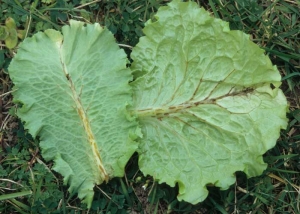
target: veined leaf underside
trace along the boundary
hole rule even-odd
[[[279,135],[279,129],[286,127],[286,100],[280,88],[280,74],[261,49],[249,40],[249,36],[239,31],[230,31],[228,23],[213,18],[203,9],[193,2],[182,2],[178,0],[174,0],[168,6],[160,8],[156,16],[156,21],[149,21],[144,29],[145,35],[133,50],[131,56],[133,63],[131,67],[136,78],[131,84],[134,91],[133,96],[134,104],[132,109],[138,116],[142,129],[143,136],[139,148],[139,164],[141,171],[145,174],[151,175],[161,183],[165,182],[173,187],[177,183],[179,187],[179,193],[178,198],[193,203],[197,203],[205,199],[208,193],[205,187],[209,182],[225,190],[235,181],[234,172],[243,171],[249,176],[260,175],[267,165],[263,162],[262,154],[273,146]]]
[[[78,192],[78,196],[90,207],[93,199],[93,189],[95,184],[100,184],[114,177],[120,177],[124,175],[124,168],[131,155],[136,151],[137,145],[135,139],[139,133],[139,129],[135,120],[127,111],[127,107],[132,101],[132,92],[128,82],[133,78],[130,70],[126,68],[127,59],[125,52],[118,47],[112,34],[106,29],[97,24],[91,25],[71,20],[69,26],[64,26],[61,33],[51,29],[36,34],[32,37],[26,38],[20,47],[9,68],[10,75],[17,89],[14,93],[14,101],[22,103],[22,108],[18,109],[18,115],[25,123],[25,127],[34,137],[39,136],[42,155],[46,161],[54,160],[53,169],[64,176],[64,183],[69,185],[70,193]]]

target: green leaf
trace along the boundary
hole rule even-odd
[[[14,19],[10,17],[9,17],[5,20],[5,24],[8,29],[16,29],[16,24]]]
[[[34,137],[39,136],[43,156],[47,161],[54,160],[56,165],[52,168],[64,176],[64,184],[69,183],[69,189],[71,193],[78,190],[78,195],[90,208],[92,200],[94,184],[100,184],[116,176],[123,176],[126,163],[138,146],[135,141],[137,130],[137,124],[134,118],[129,115],[126,107],[131,104],[132,91],[128,83],[132,78],[130,70],[126,68],[127,59],[124,51],[119,48],[110,32],[97,24],[84,26],[83,22],[71,21],[69,26],[64,26],[61,33],[54,30],[47,30],[43,33],[37,33],[31,38],[27,38],[21,45],[9,68],[10,76],[15,85],[14,100],[23,104],[17,114],[22,120],[26,122],[25,126]]]
[[[0,40],[5,40],[7,38],[9,34],[8,29],[6,26],[0,26]]]
[[[266,167],[261,155],[274,146],[279,135],[279,131],[287,126],[286,112],[287,106],[286,98],[279,88],[281,77],[276,67],[272,65],[269,59],[259,47],[249,40],[249,36],[239,31],[230,31],[228,23],[212,17],[204,9],[200,8],[193,2],[182,2],[177,0],[159,9],[155,21],[148,21],[144,31],[145,35],[134,49],[131,56],[133,60],[132,68],[136,79],[132,83],[134,104],[132,110],[138,115],[143,135],[139,148],[139,165],[142,172],[153,176],[160,183],[164,182],[171,186],[179,185],[178,199],[187,201],[194,204],[204,200],[208,193],[205,185],[212,184],[225,189],[235,182],[235,171],[244,171],[249,177],[261,174]]]
[[[13,48],[17,45],[18,41],[18,35],[15,20],[13,18],[9,17],[8,17],[5,22],[6,27],[2,27],[2,29],[0,33],[0,36],[2,33],[2,37],[1,35],[0,38],[1,40],[5,40],[5,44],[8,49],[12,49]],[[3,31],[4,29],[5,31],[4,33]],[[5,35],[3,35],[5,33],[7,34]]]
[[[5,40],[5,44],[7,48],[11,49],[15,47],[17,45],[18,41],[17,30],[13,28],[9,29],[8,30],[9,34],[8,36]]]

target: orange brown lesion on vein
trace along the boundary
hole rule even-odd
[[[69,74],[64,67],[63,70],[69,83],[70,83],[70,88],[72,92],[72,96],[74,101],[76,105],[77,112],[81,120],[85,130],[86,136],[87,134],[88,141],[91,147],[94,159],[99,170],[102,181],[100,182],[104,181],[108,182],[109,178],[109,176],[104,167],[103,162],[99,153],[95,138],[91,128],[91,126],[81,102],[80,98],[76,91],[75,87],[71,78]],[[63,63],[61,65],[65,66]]]
[[[140,117],[146,117],[167,116],[171,114],[181,112],[193,107],[206,104],[217,104],[217,100],[227,97],[232,96],[247,96],[247,94],[251,93],[255,90],[252,88],[245,88],[244,90],[230,93],[214,98],[210,98],[210,99],[207,98],[201,101],[198,101],[194,102],[190,100],[186,102],[177,105],[169,106],[165,106],[157,108],[138,109],[134,112]]]
[[[158,108],[150,108],[137,110],[136,113],[139,117],[145,117],[150,116],[151,117],[159,115],[168,115],[173,113],[177,113],[185,110],[189,108],[197,106],[201,104],[214,104],[215,102],[216,101],[212,99],[210,100],[206,100],[199,102],[194,102],[184,103],[174,106],[165,106]]]

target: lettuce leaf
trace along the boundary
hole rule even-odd
[[[37,33],[32,38],[28,38],[21,44],[17,54],[13,59],[9,68],[9,74],[15,85],[14,101],[22,104],[22,108],[18,109],[18,116],[25,122],[25,126],[34,137],[39,136],[43,156],[47,161],[54,160],[55,164],[53,168],[64,176],[64,182],[70,184],[69,192],[78,192],[78,196],[90,207],[92,202],[94,184],[100,184],[116,176],[124,176],[124,168],[128,160],[137,148],[137,142],[134,141],[138,132],[137,123],[134,118],[127,113],[127,106],[132,103],[132,91],[128,83],[132,78],[130,70],[126,68],[127,59],[124,51],[119,48],[110,32],[97,24],[84,26],[83,22],[71,21],[69,26],[64,26],[61,33],[54,30],[47,30],[43,33]]]
[[[286,113],[287,103],[285,96],[279,88],[281,77],[276,67],[272,65],[269,59],[259,47],[249,40],[249,36],[239,31],[230,31],[228,23],[212,17],[203,9],[198,7],[196,3],[175,0],[167,6],[160,8],[154,20],[148,21],[144,30],[145,36],[141,38],[138,44],[133,50],[132,55],[133,63],[131,67],[136,78],[132,83],[134,104],[132,109],[138,116],[142,129],[143,137],[139,146],[139,164],[141,171],[145,174],[151,175],[160,183],[164,182],[171,186],[179,185],[178,199],[195,204],[205,199],[209,195],[205,185],[211,184],[225,189],[235,182],[235,171],[244,171],[249,177],[260,175],[266,167],[262,157],[266,151],[274,146],[279,135],[280,129],[284,129],[287,125]]]
[[[195,204],[205,199],[208,193],[206,187],[211,184],[225,189],[235,182],[235,171],[243,171],[250,177],[261,174],[266,167],[262,155],[276,143],[280,130],[287,126],[286,112],[287,108],[286,98],[279,88],[281,78],[277,69],[259,47],[249,40],[249,36],[239,31],[230,31],[228,23],[212,17],[195,3],[175,0],[167,6],[160,8],[155,18],[147,22],[144,31],[145,35],[133,50],[131,70],[126,67],[127,60],[124,51],[119,49],[111,33],[97,24],[92,25],[70,20],[70,26],[64,26],[61,33],[54,30],[47,30],[24,40],[9,67],[10,76],[14,83],[14,102],[22,104],[17,114],[25,122],[25,126],[34,137],[39,136],[43,156],[47,161],[54,160],[55,164],[53,168],[64,176],[64,183],[70,185],[69,189],[71,193],[78,192],[78,196],[90,207],[92,202],[94,185],[103,183],[114,177],[124,176],[124,168],[128,160],[136,150],[139,154],[139,165],[142,172],[152,176],[160,183],[164,182],[171,186],[179,185],[178,199]]]

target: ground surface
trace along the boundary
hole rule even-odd
[[[237,182],[227,190],[221,191],[217,188],[209,187],[210,193],[208,198],[202,203],[195,205],[176,201],[177,189],[155,183],[151,177],[144,177],[140,172],[136,163],[137,155],[133,156],[126,168],[126,177],[113,179],[109,184],[94,188],[96,193],[92,207],[89,213],[250,213],[300,213],[300,133],[299,129],[300,115],[299,103],[300,87],[300,2],[296,0],[257,1],[253,0],[240,1],[224,0],[215,0],[203,1],[199,0],[198,3],[211,12],[214,16],[230,22],[231,29],[241,30],[251,35],[251,39],[265,50],[282,75],[282,88],[290,104],[288,116],[289,120],[288,128],[282,131],[276,146],[265,154],[264,159],[268,164],[268,168],[261,176],[249,179],[242,173],[237,173]],[[32,138],[23,127],[22,123],[15,117],[16,105],[12,103],[12,84],[9,78],[7,68],[10,61],[17,49],[8,50],[3,41],[0,46],[0,145],[0,213],[88,213],[85,205],[80,202],[75,195],[69,195],[60,175],[50,170],[53,163],[44,161],[40,154],[38,140]],[[18,29],[25,30],[25,37],[30,36],[38,31],[50,28],[59,29],[72,18],[90,23],[98,22],[108,27],[115,35],[117,41],[129,55],[130,46],[134,46],[142,34],[141,30],[145,21],[151,18],[160,5],[164,5],[169,1],[155,0],[113,0],[109,1],[71,0],[66,1],[58,0],[0,0],[0,24],[3,25],[7,17],[11,17],[16,21]],[[149,186],[144,190],[143,185]]]

